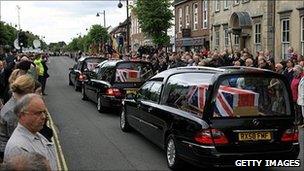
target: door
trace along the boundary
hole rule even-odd
[[[150,96],[149,91],[151,87],[153,84],[153,82],[148,81],[138,90],[135,101],[135,105],[127,105],[127,108],[125,109],[127,114],[127,118],[131,126],[140,132],[142,132],[143,134],[141,127],[142,116],[144,112],[143,108],[143,102],[144,100],[149,98]]]
[[[228,142],[224,144],[215,144],[216,148],[219,152],[227,153],[236,151],[246,153],[264,152],[266,148],[268,152],[277,151],[292,150],[293,145],[297,140],[283,138],[287,136],[296,136],[296,130],[294,124],[294,118],[290,101],[290,91],[286,80],[280,78],[275,75],[259,74],[227,76],[220,80],[218,89],[214,97],[213,109],[210,118],[212,128],[224,134]],[[236,84],[231,84],[230,81],[237,79]]]
[[[166,124],[165,120],[166,116],[159,108],[160,93],[161,93],[162,86],[162,82],[158,81],[154,81],[153,84],[149,90],[149,96],[148,98],[141,101],[141,105],[140,107],[142,112],[140,117],[141,119],[142,130],[145,135],[152,141],[157,144],[161,146],[163,145],[163,137]]]

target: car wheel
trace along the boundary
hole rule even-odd
[[[76,91],[80,91],[80,87],[78,86],[77,85],[77,80],[75,78],[74,89]]]
[[[124,109],[121,110],[120,121],[120,127],[123,132],[129,132],[131,129],[131,127],[128,122],[126,118],[125,111]]]
[[[167,164],[169,168],[173,170],[180,169],[183,165],[184,164],[182,160],[178,157],[177,153],[175,140],[173,135],[172,134],[168,136],[166,143],[166,152]]]
[[[72,82],[70,76],[70,74],[69,77],[69,84],[70,86],[74,84]]]
[[[82,90],[82,100],[84,100],[84,101],[88,100],[88,99],[85,92],[85,85],[83,85]]]
[[[97,102],[97,109],[100,113],[105,111],[104,107],[102,105],[101,99],[100,95],[98,95]]]

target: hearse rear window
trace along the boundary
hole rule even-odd
[[[92,59],[87,59],[85,62],[84,68],[87,68],[89,71],[93,71],[99,63],[103,61],[103,59],[99,58],[90,58]]]
[[[205,73],[180,73],[182,74],[178,74],[171,76],[168,80],[167,86],[166,88],[166,92],[168,92],[168,97],[166,101],[166,105],[188,112],[198,116],[202,116],[203,111],[205,104],[205,96],[209,93],[208,88],[212,81],[213,74]],[[197,86],[200,85],[202,86]]]
[[[283,81],[277,78],[254,77],[252,76],[230,76],[222,81],[218,90],[215,99],[215,108],[213,116],[216,117],[243,117],[250,116],[248,117],[257,116],[283,116],[290,115],[289,103],[289,99],[286,87]]]
[[[124,63],[119,63],[117,66],[115,80],[115,82],[143,82],[145,81],[152,76],[153,76],[153,71],[151,66],[149,63],[131,62],[122,62]]]

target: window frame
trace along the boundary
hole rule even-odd
[[[219,12],[220,10],[220,2],[222,1],[218,0],[215,0],[215,12]]]
[[[228,28],[228,24],[227,26],[223,27],[224,33],[224,44],[226,48],[229,46],[229,37]]]
[[[301,52],[303,56],[304,54],[304,17],[303,15],[300,19],[301,25],[300,23],[301,26],[301,30],[300,28],[301,32]]]
[[[215,43],[214,44],[216,49],[218,49],[220,46],[220,26],[216,27],[214,27],[214,34],[215,32],[214,38],[215,40],[214,41]]]
[[[144,84],[142,86],[139,90],[138,92],[137,99],[140,101],[146,101],[154,103],[159,103],[161,98],[163,85],[163,82],[161,81],[149,80],[151,81],[148,81]],[[155,84],[159,84],[160,85],[159,89],[160,89],[157,101],[151,99],[151,94],[152,96],[151,90],[152,88]],[[144,93],[145,97],[146,98],[143,98],[139,97],[140,93],[140,90],[147,85],[150,84],[152,85],[149,85],[148,90],[147,88],[148,93],[146,92]]]
[[[239,5],[240,4],[240,0],[234,0],[234,6]]]
[[[198,30],[198,3],[193,3],[192,7],[193,11],[193,30]],[[196,5],[196,9],[195,7]]]
[[[207,29],[208,27],[208,1],[206,0],[204,0],[203,5],[203,11],[202,9],[203,13],[203,22],[202,27],[203,29]]]
[[[288,18],[284,19],[282,19],[280,24],[281,26],[281,53],[282,53],[281,55],[282,59],[287,59],[288,57],[288,51],[287,53],[288,48],[290,45],[290,19]],[[285,25],[288,21],[288,29],[284,30],[285,26]],[[286,38],[286,40],[283,39]]]
[[[261,49],[262,43],[261,38],[262,40],[262,27],[261,23],[257,23],[255,24],[254,25],[254,41],[255,51],[260,51]],[[259,30],[256,28],[259,27]],[[258,30],[259,32],[256,31]]]
[[[179,8],[178,11],[179,20],[177,21],[179,22],[178,25],[178,27],[179,25],[178,30],[180,34],[182,32],[183,22],[182,20],[183,16],[183,9],[181,8]]]
[[[229,1],[227,0],[225,0],[224,3],[223,7],[225,11],[226,10],[229,9]]]
[[[190,22],[191,24],[190,17],[190,8],[188,4],[185,8],[185,15],[186,27],[187,29],[190,28]]]

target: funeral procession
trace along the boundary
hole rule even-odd
[[[0,0],[0,171],[50,170],[109,170],[113,171],[146,170],[203,170],[292,171],[304,171],[304,0],[95,0],[91,1],[37,0],[33,1],[9,0]]]

